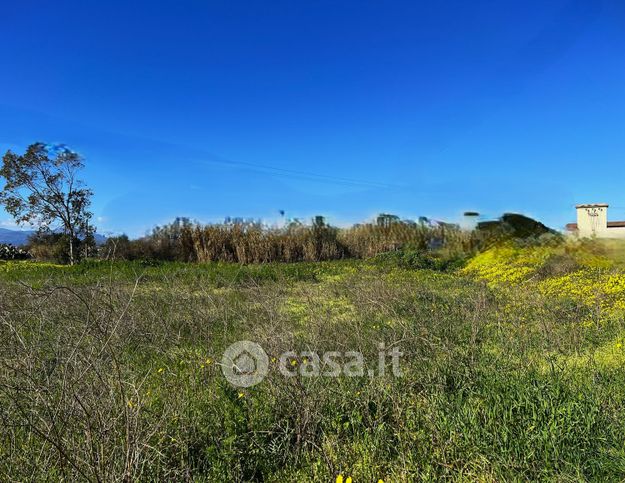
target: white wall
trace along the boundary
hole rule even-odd
[[[592,204],[587,205],[577,205],[577,219],[578,235],[583,238],[596,236],[597,237],[602,237],[607,231],[607,211],[608,205],[604,204]]]
[[[588,238],[592,237],[603,238],[625,238],[625,227],[608,228],[608,204],[588,204],[586,205],[579,205],[576,207],[577,211],[577,235],[582,238]]]
[[[602,237],[605,238],[614,238],[625,239],[625,227],[616,227],[614,228],[608,228]]]

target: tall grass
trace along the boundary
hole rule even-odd
[[[317,261],[351,258],[370,258],[385,252],[409,249],[420,251],[442,248],[449,253],[470,253],[478,244],[478,234],[464,232],[453,226],[432,227],[424,225],[398,222],[383,226],[375,224],[356,225],[350,228],[337,228],[318,221],[310,225],[291,225],[285,228],[271,228],[256,224],[200,225],[178,221],[171,225],[158,228],[149,236],[139,240],[131,241],[126,238],[111,239],[101,251],[103,258],[177,260],[181,261],[255,263]]]

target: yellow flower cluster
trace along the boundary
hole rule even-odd
[[[0,261],[0,271],[6,272],[10,272],[14,270],[20,270],[25,268],[40,269],[47,268],[62,269],[66,269],[70,266],[43,262],[21,261]]]
[[[461,272],[486,281],[489,286],[493,287],[519,283],[529,278],[544,262],[550,255],[550,249],[541,247],[519,249],[510,245],[499,246],[476,255]]]
[[[542,281],[538,284],[539,290],[545,295],[572,299],[585,306],[597,309],[600,318],[607,319],[617,316],[625,312],[625,273],[611,273],[604,270],[588,269],[559,277],[550,278]]]
[[[569,254],[580,267],[571,273],[539,279],[535,277],[539,270],[550,256],[562,254],[564,250],[551,247],[537,247],[519,248],[508,245],[488,250],[474,257],[463,270],[464,273],[486,281],[491,288],[504,288],[523,283],[528,287],[535,287],[544,296],[570,299],[584,306],[595,309],[599,319],[608,319],[625,314],[625,273],[616,269],[614,264],[609,259],[579,250]]]
[[[344,478],[342,474],[339,474],[336,478],[335,482],[338,483],[352,483],[352,477],[350,476]],[[377,483],[384,483],[384,480],[380,479],[378,479]]]
[[[617,369],[622,368],[625,363],[625,352],[623,349],[623,339],[619,337],[587,352],[567,355],[559,354],[557,356],[558,364],[573,370],[581,368],[593,367],[606,370]],[[542,368],[545,372],[550,370],[550,365],[545,362]]]

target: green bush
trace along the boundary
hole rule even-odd
[[[30,254],[27,251],[9,244],[0,244],[0,260],[26,260],[30,258]]]

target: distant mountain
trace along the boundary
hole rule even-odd
[[[26,231],[18,230],[13,230],[2,228],[0,228],[0,244],[10,244],[16,246],[20,246],[25,244],[30,236],[36,232],[30,230]]]
[[[107,237],[103,235],[96,233],[95,233],[94,237],[97,245],[101,245],[107,242]]]
[[[0,228],[0,244],[10,244],[16,246],[21,246],[27,244],[28,238],[36,232],[32,230],[13,230],[4,228]],[[105,243],[107,238],[104,236],[96,233],[95,235],[96,243],[99,245]]]

